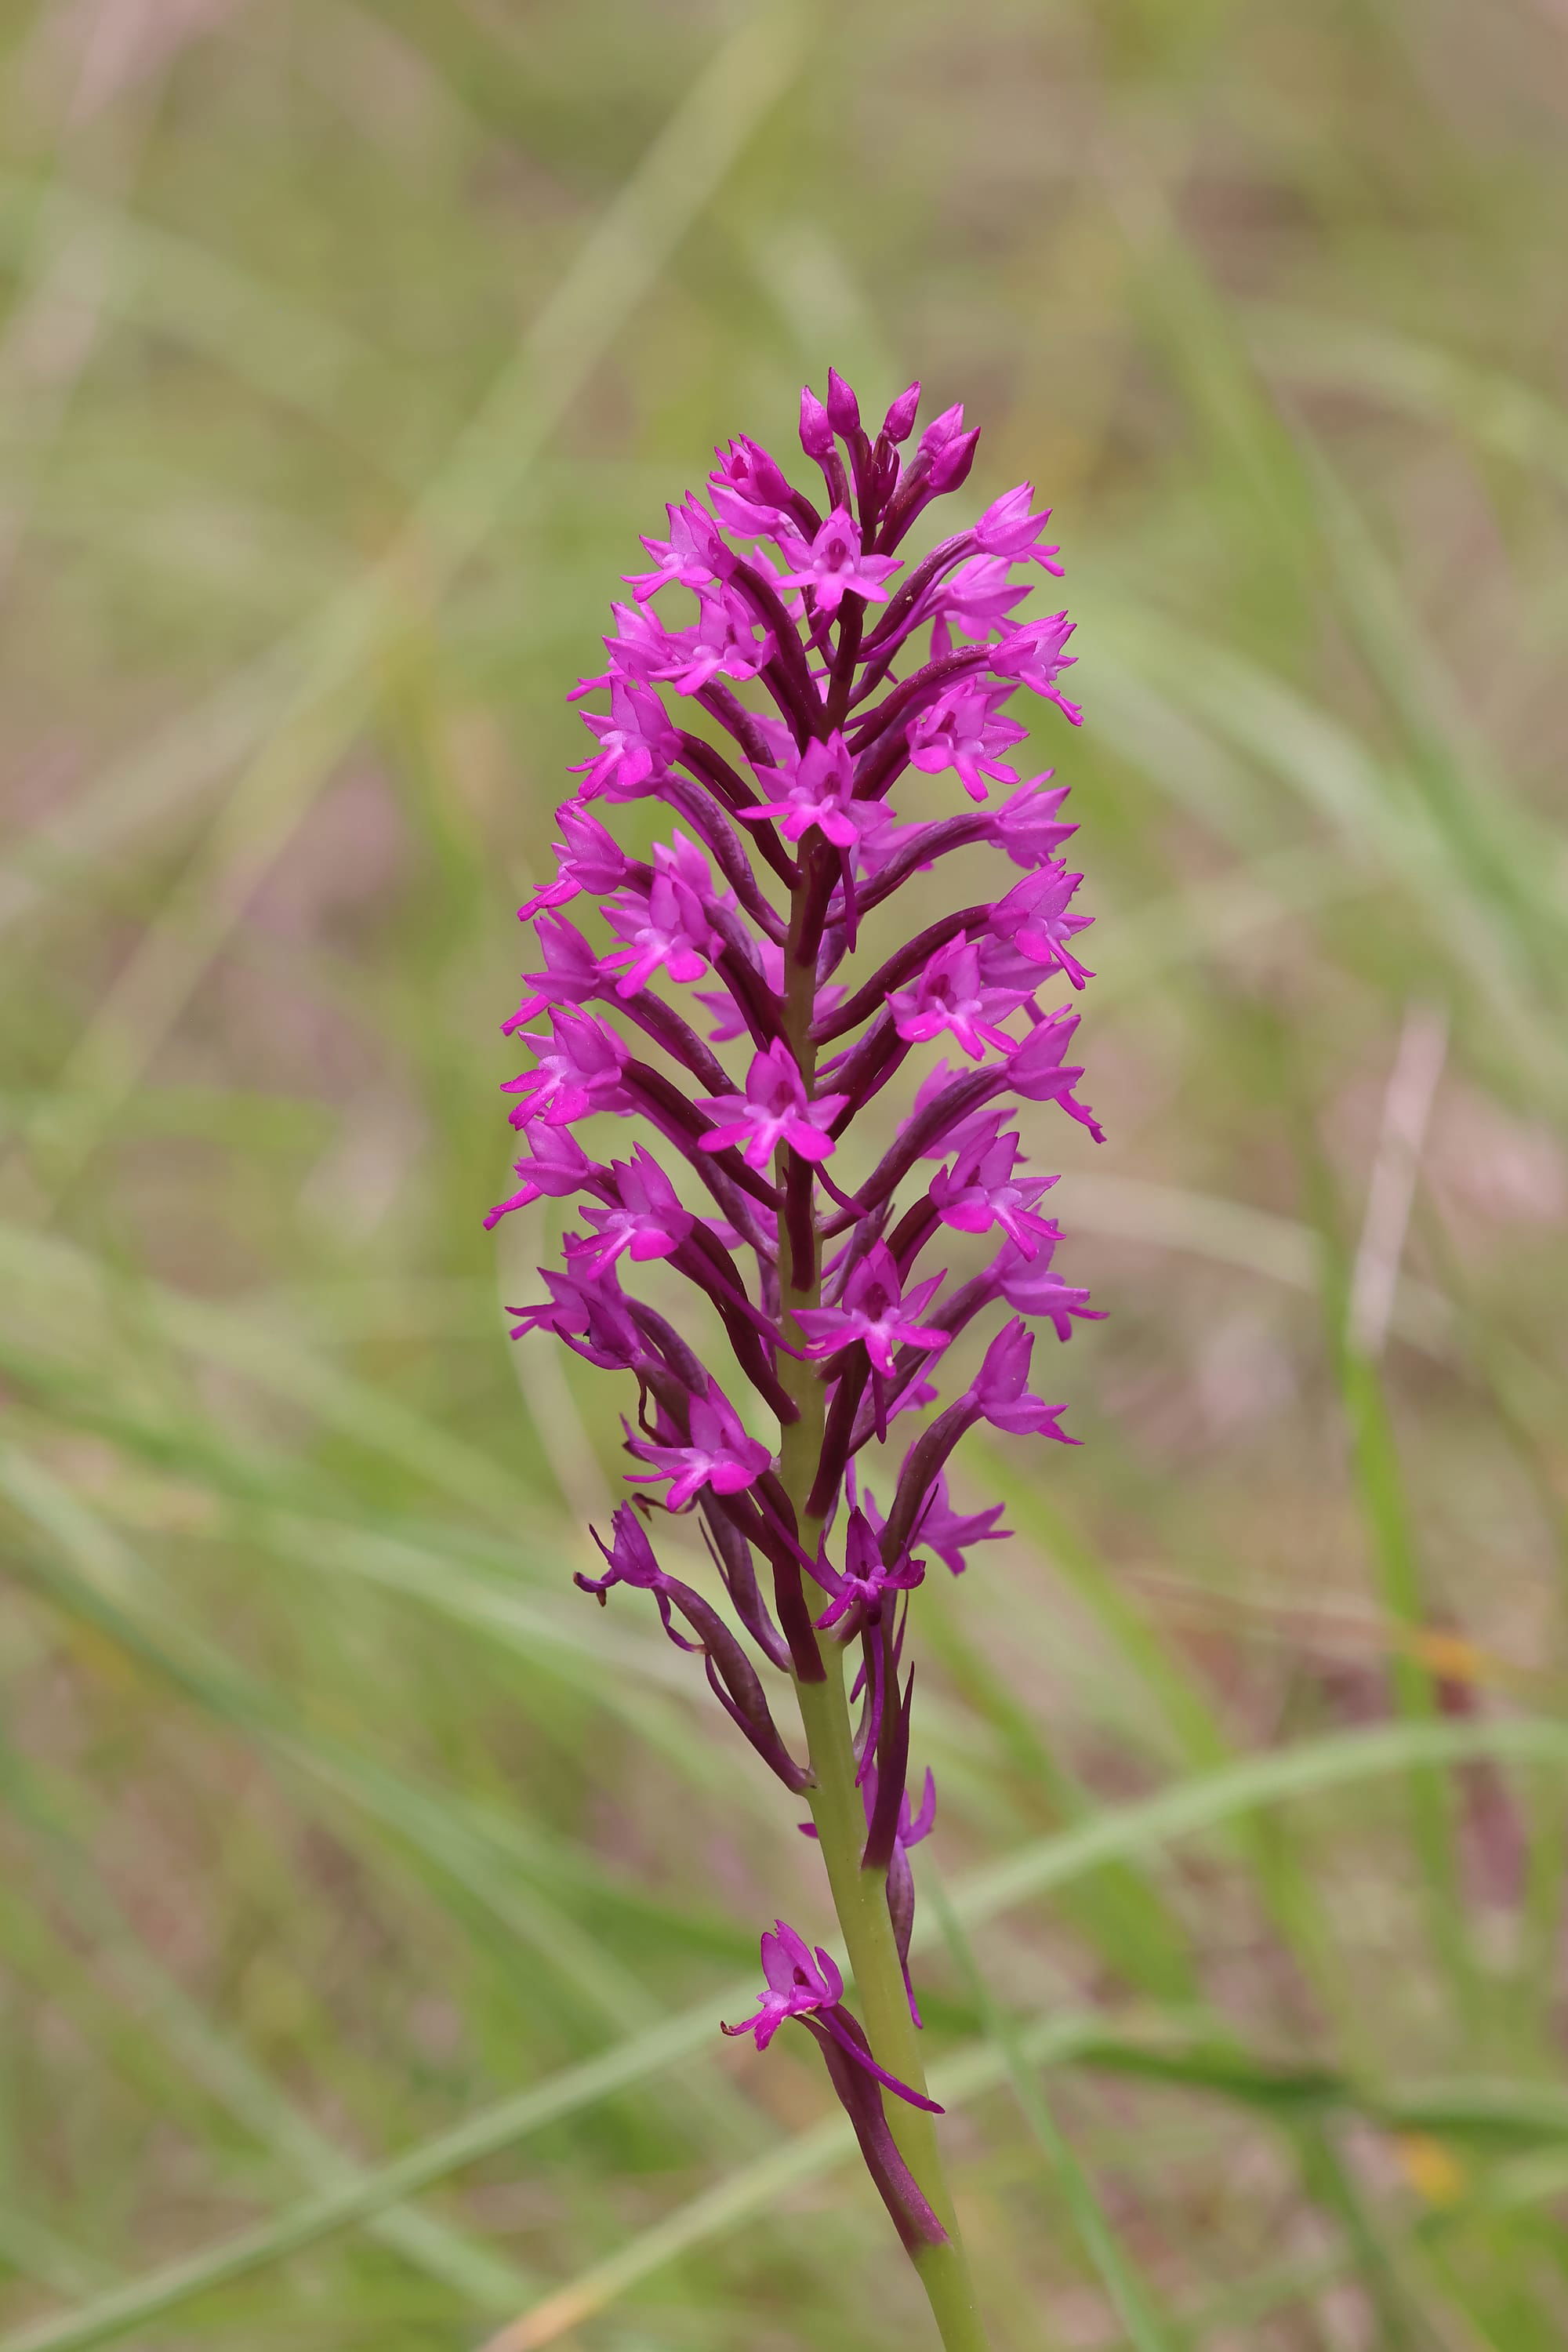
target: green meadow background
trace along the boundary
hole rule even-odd
[[[1073,782],[1098,971],[1080,1036],[1109,1143],[1045,1123],[1069,1270],[1112,1312],[1045,1360],[1085,1445],[971,1453],[964,1498],[1005,1495],[1015,1538],[921,1593],[922,1748],[942,1788],[921,1913],[931,2062],[999,2352],[1556,2352],[1568,2336],[1564,1930],[1568,1728],[1563,1327],[1568,1294],[1568,890],[1561,775],[1568,605],[1567,6],[1541,0],[190,0],[6,5],[0,186],[1,1015],[0,1831],[0,2351],[436,2352],[899,2352],[928,2343],[923,2310],[809,2051],[724,2043],[773,1916],[829,1929],[795,1815],[630,1595],[602,1615],[570,1583],[619,1477],[612,1381],[504,1337],[502,1301],[530,1295],[538,1234],[479,1229],[504,1181],[518,898],[540,877],[581,730],[564,706],[637,543],[737,428],[787,447],[797,385],[835,362],[879,405],[915,373],[986,428],[970,497],[1031,477],[1054,509],[1079,633],[1080,736],[1037,704],[1036,760]]]

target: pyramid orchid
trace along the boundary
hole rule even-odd
[[[916,1895],[910,1853],[933,1830],[935,1783],[910,1791],[914,1670],[904,1652],[928,1561],[963,1574],[979,1547],[1005,1542],[999,1505],[969,1512],[949,1496],[950,1458],[978,1424],[1027,1443],[1076,1443],[1030,1382],[1036,1327],[1067,1339],[1095,1310],[1052,1263],[1061,1235],[1038,1205],[1055,1179],[1025,1167],[1018,1109],[1101,1137],[1070,1054],[1079,1016],[1057,999],[1085,985],[1064,783],[1021,770],[1031,725],[1080,721],[1062,688],[1073,625],[1065,613],[1029,614],[1037,582],[1062,572],[1026,482],[911,557],[910,529],[969,477],[979,436],[953,404],[916,435],[918,383],[868,428],[851,386],[830,370],[826,398],[802,394],[799,434],[810,489],[744,435],[721,448],[704,492],[671,504],[613,613],[605,666],[573,689],[592,743],[560,818],[554,870],[521,909],[536,942],[521,1003],[503,1025],[532,1059],[505,1087],[524,1149],[491,1225],[545,1198],[580,1206],[539,1299],[514,1311],[514,1336],[545,1331],[623,1384],[634,1500],[616,1509],[600,1573],[576,1579],[599,1602],[641,1595],[758,1758],[810,1813],[855,1979],[857,2015],[837,1958],[781,1920],[762,1937],[763,1999],[729,2033],[765,2050],[785,2027],[814,2041],[951,2352],[982,2352],[984,2341],[932,2126],[910,1964]],[[706,1591],[661,1560],[672,1513],[700,1531],[712,1561]],[[899,922],[895,900],[921,877],[921,921]],[[969,863],[972,887],[936,896],[955,858]],[[775,1714],[784,1696],[797,1709],[805,1753]],[[882,1454],[885,1515],[866,1479]]]

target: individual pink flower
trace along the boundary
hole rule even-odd
[[[700,1150],[711,1153],[737,1145],[750,1167],[763,1171],[776,1150],[786,1145],[812,1163],[830,1157],[835,1146],[826,1130],[847,1098],[839,1094],[808,1098],[795,1058],[782,1040],[755,1055],[748,1071],[744,1094],[707,1098],[700,1104],[719,1123],[700,1139]]]
[[[1070,903],[1084,877],[1068,872],[1062,864],[1049,863],[1014,887],[992,909],[988,928],[993,939],[1007,944],[1022,961],[1023,968],[1043,979],[1052,969],[1059,969],[1074,988],[1080,990],[1092,975],[1069,949],[1068,942],[1092,923],[1094,918],[1071,911]],[[1038,982],[1026,980],[1023,984],[1031,990]]]
[[[851,860],[855,873],[862,881],[872,882],[923,828],[901,824],[883,801],[857,801],[852,805],[856,836]]]
[[[1068,786],[1056,785],[1042,791],[1054,772],[1048,771],[1027,781],[987,817],[986,838],[1005,853],[1016,865],[1029,870],[1053,858],[1058,848],[1079,829],[1074,824],[1061,822],[1059,813],[1068,796]]]
[[[812,740],[788,772],[785,792],[767,803],[737,812],[745,823],[773,820],[787,840],[797,841],[814,828],[837,847],[847,848],[858,844],[863,832],[875,831],[885,820],[885,811],[853,800],[854,768],[843,737],[836,731],[825,740]]]
[[[539,1268],[550,1296],[546,1301],[514,1311],[520,1318],[510,1332],[514,1339],[535,1330],[549,1330],[584,1360],[604,1370],[629,1370],[643,1361],[644,1350],[637,1328],[610,1266],[590,1275]]]
[[[835,427],[828,409],[808,384],[802,387],[799,407],[799,438],[804,454],[819,460],[834,453]]]
[[[556,879],[538,890],[518,909],[519,920],[530,920],[541,910],[563,905],[584,892],[600,897],[620,886],[629,861],[615,836],[577,802],[568,802],[555,813],[565,838],[553,845],[559,863]]]
[[[628,1103],[621,1079],[627,1052],[617,1036],[590,1016],[564,1011],[552,1012],[550,1037],[525,1036],[536,1055],[537,1067],[505,1083],[502,1090],[523,1097],[511,1116],[518,1126],[537,1118],[551,1126],[567,1125],[593,1112],[626,1108]]]
[[[679,633],[658,675],[668,680],[680,694],[695,696],[719,677],[742,683],[755,677],[773,656],[774,640],[767,629],[759,632],[745,601],[734,590],[721,587],[699,593],[699,621],[694,628]]]
[[[542,1197],[571,1197],[595,1172],[595,1166],[567,1129],[541,1123],[536,1127],[531,1122],[524,1130],[532,1156],[517,1160],[514,1171],[523,1181],[519,1190],[489,1211],[483,1220],[487,1230],[491,1229],[503,1216]]]
[[[1055,561],[1060,551],[1056,547],[1043,548],[1037,544],[1051,511],[1047,508],[1033,515],[1028,510],[1034,494],[1032,485],[1025,481],[995,500],[984,512],[973,528],[975,543],[989,555],[1010,562],[1026,561],[1037,563],[1056,577],[1063,577],[1062,567]]]
[[[976,1543],[1006,1539],[1011,1532],[998,1527],[1005,1507],[1000,1504],[975,1514],[962,1514],[952,1508],[945,1475],[938,1476],[916,1523],[915,1537],[921,1549],[940,1559],[954,1577],[964,1573],[968,1564],[964,1553]]]
[[[819,614],[835,614],[845,593],[853,593],[868,599],[886,601],[886,581],[901,567],[901,559],[862,553],[860,532],[846,509],[836,507],[810,543],[792,534],[779,541],[790,569],[784,573],[781,584],[813,593]]]
[[[1078,1015],[1060,1012],[1033,1028],[1010,1058],[1006,1080],[1012,1090],[1034,1101],[1056,1100],[1099,1140],[1103,1140],[1103,1132],[1089,1108],[1079,1102],[1071,1090],[1084,1072],[1080,1066],[1065,1065],[1063,1056],[1078,1025]]]
[[[586,1203],[582,1213],[594,1231],[590,1235],[566,1236],[567,1258],[574,1270],[597,1271],[626,1253],[636,1264],[668,1257],[683,1244],[696,1220],[681,1204],[665,1171],[645,1146],[637,1145],[631,1161],[612,1161],[609,1172],[619,1196],[614,1203]]]
[[[909,732],[910,763],[932,774],[953,769],[970,797],[979,802],[988,796],[990,781],[1017,782],[1016,773],[1000,755],[1026,738],[1027,730],[1016,721],[999,715],[997,707],[1007,688],[984,688],[963,682],[948,689],[915,719]]]
[[[942,412],[924,431],[916,449],[915,468],[925,468],[928,496],[945,495],[962,486],[969,472],[979,436],[978,429],[964,430],[962,402]]]
[[[625,576],[638,602],[645,602],[666,585],[679,584],[700,592],[733,568],[733,559],[711,520],[694,497],[689,496],[679,505],[667,505],[669,535],[665,541],[643,534],[641,543],[656,562],[652,572]]]
[[[1027,624],[1003,638],[991,651],[992,667],[1004,679],[1020,683],[1055,703],[1074,726],[1081,724],[1082,709],[1060,692],[1057,683],[1061,672],[1077,659],[1064,651],[1074,627],[1065,612]]]
[[[762,1963],[766,1989],[762,2004],[752,2017],[734,2025],[723,2024],[721,2031],[732,2037],[751,2032],[760,2052],[766,2049],[782,2023],[795,2018],[818,2017],[858,2066],[905,2101],[930,2113],[942,2113],[934,2102],[912,2091],[874,2063],[859,2038],[848,2032],[842,2006],[843,1979],[832,1957],[819,1947],[814,1952],[794,1928],[781,1919],[762,1938]]]
[[[844,1986],[841,1973],[830,1955],[818,1947],[814,1953],[794,1928],[781,1919],[761,1938],[761,1958],[766,1990],[757,2012],[736,2025],[723,2024],[721,2031],[731,2037],[751,2033],[759,2051],[765,2051],[780,2026],[788,2020],[835,2005],[842,2000]]]
[[[1017,1135],[1001,1133],[1003,1113],[982,1113],[973,1130],[960,1142],[952,1165],[932,1179],[928,1194],[944,1225],[977,1234],[997,1226],[1026,1259],[1033,1257],[1042,1245],[1057,1237],[1054,1224],[1034,1213],[1041,1195],[1059,1180],[1055,1177],[1018,1177],[1015,1171],[1021,1150]]]
[[[532,918],[536,942],[543,956],[543,969],[524,975],[531,987],[515,1012],[502,1024],[503,1034],[512,1034],[541,1012],[552,1006],[581,1004],[599,994],[603,982],[598,961],[584,936],[563,917],[542,912]]]
[[[847,1621],[844,1638],[879,1620],[888,1597],[915,1590],[923,1580],[924,1562],[906,1556],[889,1565],[883,1562],[875,1530],[865,1513],[856,1508],[850,1514],[845,1538],[845,1563],[842,1570],[830,1566],[823,1551],[813,1572],[831,1596],[829,1606],[815,1622],[818,1630],[830,1630]]]
[[[709,479],[713,509],[723,526],[742,536],[773,536],[790,527],[792,492],[786,478],[769,454],[747,436],[740,436],[715,453],[720,462]]]
[[[616,676],[611,682],[609,714],[584,711],[579,714],[597,740],[594,756],[573,772],[586,774],[578,798],[587,801],[602,793],[616,801],[646,796],[668,775],[669,761],[679,749],[679,740],[652,687],[636,677]]]
[[[1066,1405],[1048,1405],[1026,1389],[1035,1339],[1020,1319],[1010,1323],[991,1344],[968,1397],[982,1417],[996,1428],[1014,1434],[1044,1434],[1067,1444],[1081,1442],[1067,1435],[1058,1425]]]
[[[603,972],[616,974],[615,993],[623,1000],[632,997],[662,970],[676,982],[687,983],[700,978],[721,949],[722,940],[709,919],[708,909],[713,899],[713,886],[707,862],[692,844],[677,831],[672,845],[655,845],[653,877],[646,888],[626,887],[605,906],[605,918],[623,943],[600,961]]]
[[[1053,1233],[1043,1247],[1032,1253],[1020,1252],[1005,1265],[1000,1288],[1005,1300],[1020,1314],[1049,1320],[1059,1341],[1070,1339],[1073,1319],[1103,1319],[1103,1312],[1089,1307],[1089,1290],[1068,1285],[1051,1266],[1051,1255],[1059,1234]]]
[[[922,386],[917,378],[889,404],[881,430],[881,436],[896,447],[907,440],[918,413]]]
[[[689,1409],[689,1439],[681,1444],[657,1442],[628,1433],[627,1451],[656,1466],[647,1474],[627,1474],[640,1483],[671,1481],[665,1501],[669,1511],[684,1510],[705,1487],[719,1495],[732,1495],[752,1486],[772,1461],[770,1448],[748,1435],[734,1409],[715,1379],[709,1377],[705,1394],[691,1398]]]
[[[921,1044],[950,1034],[963,1051],[978,1061],[988,1045],[1002,1053],[1012,1052],[1016,1042],[999,1025],[1025,1000],[1026,990],[990,984],[983,978],[980,951],[974,941],[951,941],[932,957],[910,983],[891,992],[888,1000],[899,1035]]]
[[[808,1340],[808,1353],[815,1358],[829,1357],[858,1339],[865,1345],[873,1369],[886,1378],[894,1371],[894,1351],[904,1345],[935,1350],[948,1346],[951,1335],[940,1327],[922,1325],[919,1318],[946,1277],[938,1274],[903,1294],[897,1265],[885,1242],[878,1242],[852,1268],[837,1306],[797,1310],[795,1319]]]
[[[998,1505],[976,1514],[961,1514],[952,1507],[945,1473],[939,1473],[931,1486],[915,1524],[911,1542],[942,1560],[954,1578],[967,1571],[966,1549],[977,1542],[1009,1539],[1012,1531],[997,1527],[1005,1507]],[[860,1500],[865,1515],[879,1538],[886,1520],[869,1488],[863,1490]]]
[[[930,616],[941,625],[973,642],[984,642],[994,629],[1005,627],[1012,607],[1031,593],[1029,583],[1011,581],[1009,563],[1004,557],[981,554],[962,562],[932,593]]]
[[[647,683],[666,678],[679,663],[689,632],[672,630],[651,607],[616,602],[611,605],[614,630],[604,641],[609,667],[602,677],[584,682],[579,692],[589,690],[593,685],[612,684],[618,679]]]

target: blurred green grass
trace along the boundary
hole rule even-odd
[[[786,440],[795,385],[834,360],[874,399],[915,373],[984,423],[980,493],[1029,473],[1056,509],[1080,634],[1084,733],[1038,744],[1075,787],[1101,968],[1084,1031],[1109,1147],[1063,1147],[1070,1260],[1114,1313],[1058,1360],[1084,1448],[1045,1471],[1019,1448],[971,1465],[1007,1497],[1015,1543],[921,1611],[948,1929],[924,1912],[931,2034],[999,2347],[1546,2352],[1568,2325],[1563,1909],[1568,1747],[1562,1391],[1568,887],[1559,782],[1568,435],[1560,257],[1568,20],[1554,0],[862,0],[846,6],[501,0],[65,0],[10,9],[0,220],[0,591],[5,601],[3,1191],[5,2013],[0,2347],[478,2344],[624,2352],[820,2352],[919,2342],[921,2315],[817,2079],[794,2054],[749,2064],[713,2032],[777,1907],[825,1927],[787,1807],[732,1762],[681,1662],[632,1611],[590,1612],[569,1580],[617,1467],[601,1384],[505,1344],[500,1300],[531,1280],[531,1244],[479,1231],[507,1160],[497,1100],[520,887],[541,873],[577,730],[561,695],[591,659],[616,576],[723,433]]]

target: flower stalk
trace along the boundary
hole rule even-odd
[[[1066,1057],[1078,1016],[1038,1001],[1055,976],[1079,990],[1078,882],[1055,854],[1072,832],[1048,773],[1021,782],[1008,758],[1027,730],[1002,708],[1022,685],[1079,721],[1059,686],[1070,624],[1018,618],[1020,564],[1060,573],[1025,483],[907,570],[899,546],[926,505],[963,486],[977,440],[955,407],[935,419],[907,459],[921,388],[901,394],[873,439],[849,387],[830,371],[827,402],[802,394],[801,447],[823,474],[824,512],[748,439],[721,450],[707,504],[688,497],[616,613],[607,667],[573,697],[607,690],[610,707],[583,713],[595,744],[562,823],[557,876],[525,906],[542,959],[509,1032],[544,1013],[549,1030],[525,1034],[535,1066],[507,1085],[529,1151],[490,1223],[542,1197],[583,1197],[584,1221],[513,1335],[544,1329],[636,1389],[625,1432],[636,1500],[616,1509],[602,1576],[576,1578],[602,1603],[622,1584],[649,1592],[669,1639],[697,1659],[724,1712],[809,1818],[855,1979],[856,2015],[835,1962],[782,1919],[761,1939],[765,1991],[754,2016],[722,2030],[766,2046],[787,2021],[815,2041],[949,2352],[984,2352],[984,2335],[941,2158],[909,1956],[916,1892],[909,1853],[933,1827],[934,1780],[910,1796],[914,1664],[905,1654],[910,1604],[932,1557],[958,1575],[975,1544],[1002,1539],[998,1507],[964,1515],[948,1499],[948,1458],[975,1423],[1067,1444],[1060,1413],[1029,1389],[1034,1317],[1063,1339],[1093,1309],[1051,1266],[1059,1232],[1037,1206],[1054,1179],[1020,1172],[1016,1103],[1055,1104],[1100,1137]],[[913,877],[973,851],[1008,858],[1025,878],[910,930],[882,912]],[[647,1524],[660,1512],[698,1515],[721,1592],[710,1599],[662,1566]],[[927,1068],[891,1141],[869,1156],[850,1130],[919,1050],[940,1044],[963,1059]],[[660,802],[687,826],[634,858],[591,805]],[[973,811],[901,823],[891,801],[902,780],[952,777]],[[970,1347],[969,1326],[1000,1305],[1005,1318],[969,1381],[942,1405],[934,1375]],[[641,1126],[630,1160],[597,1160],[584,1144],[603,1116]],[[677,1322],[621,1276],[643,1268],[697,1293]],[[990,1235],[1001,1244],[954,1279],[921,1263],[938,1242],[972,1253]],[[793,1753],[769,1693],[792,1683],[805,1750]],[[696,621],[672,628],[654,606],[666,591],[696,597]],[[606,938],[595,944],[561,908],[595,901]],[[867,1475],[877,1457],[893,1468],[884,1513]],[[665,694],[695,707],[677,724]]]

